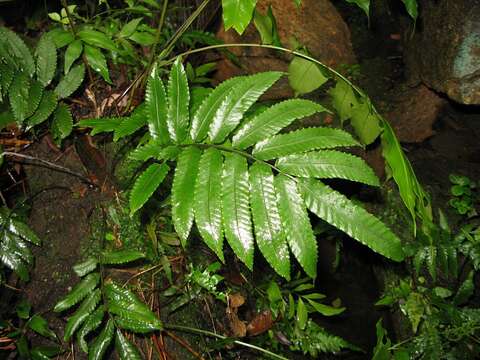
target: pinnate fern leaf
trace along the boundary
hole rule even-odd
[[[99,289],[95,289],[86,297],[80,305],[76,312],[69,318],[65,327],[64,336],[64,341],[68,341],[79,328],[87,319],[92,312],[94,311],[101,299],[101,292]]]
[[[167,122],[167,108],[168,108],[166,92],[162,81],[157,74],[157,69],[154,67],[149,77],[146,90],[146,103],[148,114],[148,120],[149,130],[152,138],[162,144],[166,144],[170,141],[168,133]]]
[[[226,157],[223,171],[222,210],[223,220],[226,239],[237,256],[241,260],[246,264],[249,269],[253,270],[254,237],[253,239],[249,199],[250,193],[249,175],[248,171],[246,158],[236,154],[228,154]]]
[[[217,255],[222,261],[224,260],[223,253],[223,239],[222,216],[222,200],[221,196],[222,188],[223,155],[217,149],[211,148],[204,152],[201,158],[195,187],[194,206],[194,214],[196,223],[199,231],[204,241]]]
[[[86,353],[88,353],[88,345],[85,339],[86,336],[97,329],[102,323],[103,319],[105,315],[105,311],[104,306],[99,306],[95,311],[90,314],[84,322],[81,328],[77,334],[77,339],[81,349]]]
[[[37,64],[36,65],[36,72],[38,81],[44,86],[48,86],[54,77],[57,63],[56,47],[54,42],[48,33],[44,33],[40,39],[37,46],[35,54]]]
[[[216,112],[209,129],[209,137],[212,143],[222,143],[228,135],[238,126],[244,114],[258,99],[265,91],[269,88],[282,76],[282,72],[265,72],[245,77],[232,89]]]
[[[189,108],[190,96],[187,77],[186,73],[181,62],[181,58],[178,57],[171,69],[168,85],[168,102],[167,125],[171,140],[176,143],[181,143],[187,134],[189,123]]]
[[[80,120],[77,124],[78,127],[88,127],[92,128],[90,133],[92,136],[103,132],[109,132],[116,131],[125,120],[129,119],[125,117],[101,117],[103,118],[87,119]]]
[[[168,164],[162,163],[164,164],[153,164],[148,167],[139,177],[136,181],[132,189],[130,196],[130,204],[131,214],[135,213],[136,211],[140,209],[143,205],[151,196],[154,192],[160,185],[163,181],[169,170]]]
[[[190,147],[183,150],[178,159],[171,192],[172,194],[172,218],[175,229],[181,240],[183,245],[185,245],[193,223],[194,215],[194,192],[195,184],[199,167],[201,152],[198,148]]]
[[[295,181],[283,175],[278,175],[275,179],[275,187],[277,192],[279,212],[290,249],[308,276],[315,278],[317,273],[316,264],[317,266],[317,246],[315,236],[312,229],[303,198],[300,194]]]
[[[90,273],[95,270],[98,264],[98,259],[94,257],[89,257],[84,261],[73,266],[74,271],[78,276],[82,277]]]
[[[147,124],[147,115],[145,103],[137,107],[130,116],[123,119],[120,123],[114,130],[114,137],[113,139],[115,142],[124,137],[130,135],[134,133]]]
[[[360,145],[350,134],[340,129],[328,128],[307,128],[298,130],[285,134],[276,135],[257,142],[252,153],[257,159],[268,160],[288,155],[297,154],[319,149],[326,149],[338,147],[347,147]]]
[[[349,180],[363,183],[374,186],[379,186],[379,181],[371,168],[360,158],[343,152],[332,150],[323,150],[325,151],[310,152],[305,154],[295,155],[291,155],[277,159],[276,165],[280,170],[288,174],[303,177],[328,178],[336,178]]]
[[[249,121],[244,124],[233,137],[233,146],[240,149],[245,149],[271,136],[276,134],[295,120],[310,116],[318,112],[326,111],[326,109],[320,105],[311,101],[302,99],[294,99],[284,101],[272,106]]]
[[[395,261],[402,261],[404,257],[401,243],[397,236],[381,221],[361,207],[355,204],[343,195],[333,190],[319,181],[311,179],[302,179],[299,186],[308,208],[320,218],[346,233],[353,238],[380,254]]]
[[[85,68],[84,64],[79,64],[70,69],[70,70],[60,81],[57,85],[55,89],[55,93],[56,93],[59,99],[66,98],[68,97],[75,91],[79,88],[84,79],[85,73]]]
[[[290,279],[290,263],[289,252],[277,204],[277,198],[274,183],[274,177],[272,171],[269,166],[257,161],[250,169],[251,193],[251,208],[255,231],[256,243],[265,258],[276,272],[288,280]]]

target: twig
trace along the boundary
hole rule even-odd
[[[0,154],[0,156],[8,156],[20,158],[38,163],[41,167],[42,165],[48,168],[71,175],[78,178],[91,185],[96,187],[97,185],[93,182],[87,177],[82,174],[76,172],[67,168],[56,164],[46,160],[27,155],[18,153],[5,151]],[[30,165],[36,165],[35,163]]]
[[[169,331],[164,332],[171,338],[182,346],[187,350],[195,357],[201,360],[205,360],[204,357],[203,357],[191,347],[189,343],[185,341],[185,340],[178,337],[173,333]]]

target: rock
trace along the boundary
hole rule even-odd
[[[438,91],[446,94],[452,99],[463,104],[480,104],[480,0],[419,0],[421,18],[414,36],[406,45],[406,63],[411,75],[422,80],[426,85]]]
[[[416,143],[421,142],[434,135],[433,125],[447,102],[432,90],[423,85],[417,87],[403,92],[397,95],[393,100],[393,110],[386,114],[386,118],[392,126],[398,138],[401,142]]]
[[[266,13],[270,4],[277,23],[280,41],[284,47],[292,48],[292,40],[296,39],[299,43],[307,47],[312,56],[330,66],[335,67],[342,64],[352,64],[356,62],[351,43],[349,29],[333,5],[327,0],[303,0],[301,5],[298,9],[292,0],[258,0],[257,9],[262,15]],[[239,58],[242,69],[224,58],[218,63],[216,80],[222,81],[233,76],[248,74],[270,70],[287,71],[291,57],[286,54],[271,50],[258,48],[232,48],[232,52]],[[260,43],[260,37],[254,25],[250,24],[244,34],[240,36],[233,30],[226,31],[222,28],[218,31],[217,36],[226,43]],[[268,94],[268,99],[278,99],[293,96],[293,93],[288,84],[288,80],[284,77]]]

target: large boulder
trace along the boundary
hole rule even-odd
[[[297,8],[293,0],[259,0],[257,4],[257,11],[265,15],[270,5],[277,23],[280,41],[284,47],[292,48],[292,42],[297,42],[308,48],[311,55],[328,65],[334,67],[343,64],[352,64],[356,62],[351,42],[349,29],[334,6],[327,0],[303,0],[301,6]],[[286,54],[259,48],[233,48],[232,52],[240,59],[241,68],[224,58],[218,63],[217,80],[222,81],[233,76],[253,73],[270,70],[287,71],[291,57]],[[226,31],[221,27],[216,35],[226,43],[260,43],[260,37],[253,24],[250,24],[243,35],[239,36],[234,30]],[[279,84],[269,92],[269,98],[276,99],[294,95],[285,78],[284,82]]]
[[[420,79],[428,86],[438,91],[446,94],[452,99],[463,104],[480,104],[480,0],[419,0],[421,18],[414,36],[407,42],[406,53],[407,66],[413,76]]]

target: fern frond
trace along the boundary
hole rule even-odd
[[[250,209],[250,189],[249,176],[246,158],[236,154],[229,154],[225,156],[224,170],[223,168],[222,212],[225,236],[232,249],[239,259],[246,264],[249,269],[253,271],[254,238],[252,232],[252,227]]]
[[[18,237],[33,244],[37,245],[41,245],[41,241],[39,237],[23,222],[15,219],[15,218],[10,217],[8,223],[7,230]]]
[[[130,196],[130,204],[131,214],[133,214],[142,207],[160,185],[163,181],[169,170],[168,164],[162,163],[164,164],[153,164],[148,167],[138,178],[135,183],[132,189]]]
[[[278,209],[276,193],[274,185],[274,177],[269,166],[256,161],[250,168],[251,196],[251,207],[257,245],[265,258],[276,272],[288,280],[290,279],[290,261],[289,252]]]
[[[149,130],[152,138],[162,145],[167,144],[170,142],[167,125],[167,107],[168,107],[165,89],[162,81],[157,74],[157,69],[154,67],[148,79],[145,97],[148,115],[148,120]]]
[[[213,90],[212,88],[200,87],[196,86],[198,87],[195,87],[191,88],[190,97],[190,117],[193,118],[193,116],[196,112],[205,99],[210,95]]]
[[[190,135],[194,142],[200,142],[207,136],[209,129],[214,117],[224,101],[232,91],[243,79],[243,77],[236,77],[225,81],[215,88],[202,103],[194,114],[192,120]]]
[[[185,138],[187,134],[189,123],[189,107],[190,97],[187,76],[181,61],[180,57],[178,57],[172,67],[168,84],[168,102],[167,125],[171,140],[175,143],[181,143]]]
[[[95,270],[98,264],[98,260],[97,259],[93,257],[89,257],[84,261],[73,266],[73,269],[77,276],[82,277],[86,275]]]
[[[44,86],[49,85],[53,78],[55,73],[57,62],[56,46],[52,39],[48,33],[44,33],[41,37],[38,43],[35,54],[37,64],[36,69],[37,78],[40,83]]]
[[[30,252],[26,247],[24,242],[7,231],[2,231],[0,242],[0,259],[3,264],[18,274],[22,280],[27,281],[29,277],[27,268],[25,260],[32,260],[32,256]]]
[[[73,67],[60,81],[57,85],[54,91],[57,95],[59,99],[66,98],[68,97],[79,88],[84,79],[85,73],[85,68],[84,64],[80,64]]]
[[[182,245],[185,246],[191,228],[193,223],[194,215],[194,194],[195,184],[199,167],[201,152],[198,148],[190,147],[183,150],[178,159],[171,192],[172,196],[172,218],[175,229],[182,241]]]
[[[349,180],[363,183],[374,186],[379,186],[379,181],[372,169],[360,158],[343,152],[331,150],[323,150],[325,151],[310,152],[305,154],[295,155],[291,155],[279,158],[276,163],[276,167],[287,174],[303,177],[328,178],[336,178]]]
[[[255,144],[260,141],[276,134],[281,130],[289,125],[295,120],[310,116],[318,112],[327,111],[324,107],[311,101],[302,99],[294,99],[284,101],[270,107],[249,121],[244,123],[233,137],[233,147],[241,149],[245,149]]]
[[[48,119],[51,114],[53,113],[57,106],[57,102],[58,100],[56,94],[52,91],[46,91],[44,92],[40,102],[34,114],[26,120],[27,130],[32,128],[32,127],[37,125]]]
[[[311,226],[304,202],[295,182],[283,175],[278,175],[275,179],[275,187],[277,192],[279,212],[290,249],[308,276],[315,279],[317,272],[317,248],[316,239]]]
[[[54,312],[60,312],[65,311],[84,299],[85,297],[95,289],[100,279],[100,275],[97,273],[91,273],[84,278],[69,292],[65,298],[57,303],[54,308]]]
[[[221,176],[223,167],[223,157],[219,150],[211,148],[204,152],[200,160],[199,170],[195,186],[194,207],[194,215],[196,224],[201,235],[206,244],[213,250],[222,261],[224,261],[223,252],[222,205],[221,197],[222,185],[222,180]]]
[[[245,77],[233,88],[231,93],[227,95],[225,99],[216,112],[208,131],[209,137],[212,143],[222,143],[228,135],[238,126],[244,114],[250,107],[267,90],[282,76],[282,72],[264,72]]]
[[[276,135],[258,142],[252,151],[252,155],[261,160],[269,160],[280,157],[295,154],[303,153],[314,150],[321,149],[326,149],[340,147],[361,146],[349,133],[339,129],[329,128],[305,128],[284,134]]]
[[[383,223],[360,206],[356,205],[347,198],[319,181],[311,179],[302,179],[299,183],[300,190],[302,193],[308,208],[320,218],[346,233],[353,238],[380,254],[395,261],[402,261],[404,257],[402,246],[400,241],[394,233]]]

